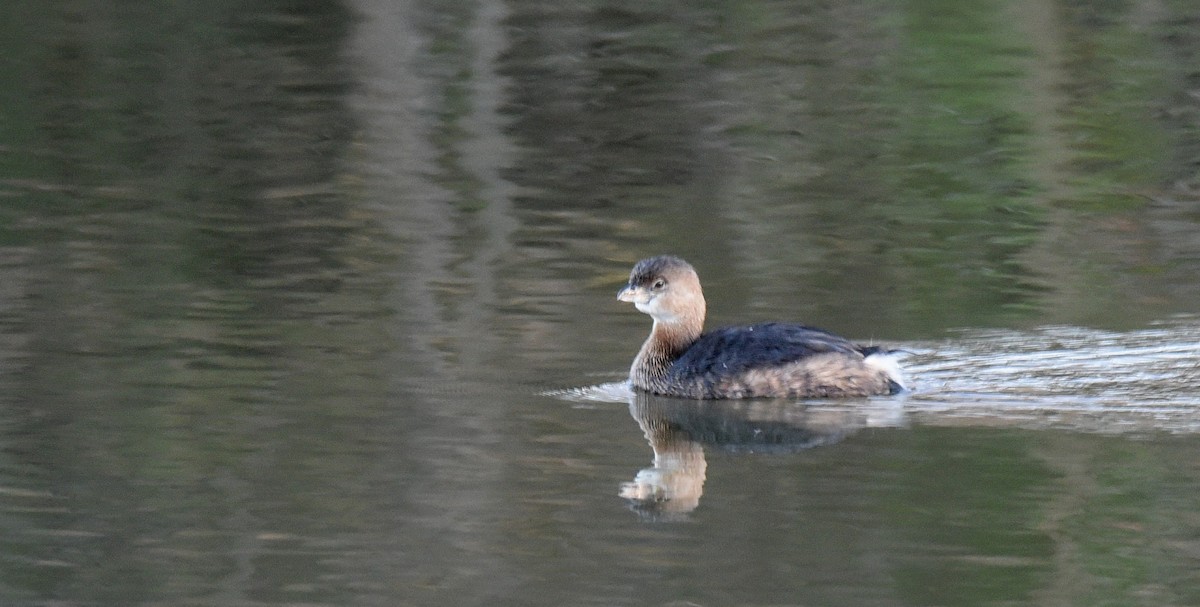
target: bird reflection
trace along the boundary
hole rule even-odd
[[[847,403],[836,406],[814,405],[783,399],[736,401],[689,400],[658,396],[638,391],[633,394],[630,403],[631,414],[642,429],[654,453],[653,465],[638,472],[633,481],[622,483],[619,493],[639,515],[652,520],[683,519],[699,505],[706,477],[705,446],[729,452],[778,454],[789,453],[835,443],[854,431],[873,423],[879,416],[879,409]],[[894,409],[887,417],[894,417],[899,411]],[[893,418],[887,425],[896,424]]]

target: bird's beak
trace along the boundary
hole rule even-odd
[[[637,298],[637,294],[638,288],[630,285],[626,285],[618,291],[617,298],[619,301],[628,302],[635,302]]]

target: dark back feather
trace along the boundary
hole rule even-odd
[[[754,369],[784,365],[812,355],[832,352],[863,356],[863,349],[846,339],[823,330],[798,324],[782,323],[765,323],[756,325],[720,328],[700,336],[672,365],[672,374],[690,376],[710,376],[714,374],[735,374]]]

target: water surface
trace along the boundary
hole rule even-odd
[[[1183,605],[1200,603],[1198,375],[1200,216],[1197,10],[1188,2],[808,3],[763,1],[726,3],[355,1],[117,5],[84,0],[0,7],[0,601],[7,605]],[[667,251],[689,258],[703,277],[713,325],[792,319],[907,350],[911,391],[898,397],[834,402],[693,403],[633,395],[620,382],[650,323],[613,297],[636,259]]]

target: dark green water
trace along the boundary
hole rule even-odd
[[[7,605],[1187,605],[1200,603],[1200,278],[1200,8],[1183,0],[1108,2],[510,2],[408,1],[133,2],[9,2],[0,9],[0,603]],[[689,258],[704,279],[712,324],[793,319],[908,349],[911,394],[850,402],[687,403],[631,396],[618,385],[650,322],[613,298],[634,260],[667,251]]]

